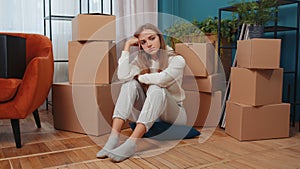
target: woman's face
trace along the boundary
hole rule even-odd
[[[141,46],[145,52],[151,55],[156,55],[160,48],[160,41],[159,37],[156,32],[150,29],[144,29],[141,33],[138,38]]]

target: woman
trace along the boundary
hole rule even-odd
[[[156,120],[161,120],[175,124],[186,124],[186,112],[181,103],[185,97],[183,89],[181,87],[183,72],[185,65],[185,61],[182,56],[167,52],[167,48],[162,35],[156,26],[148,23],[140,27],[136,32],[133,37],[126,42],[120,58],[118,62],[118,78],[122,81],[124,81],[117,101],[115,107],[113,118],[112,131],[104,147],[97,154],[98,158],[110,157],[114,161],[119,162],[128,158],[134,154],[138,139],[142,137],[151,127]],[[126,120],[130,118],[137,124],[131,136],[122,144],[118,147],[120,131]],[[138,46],[139,50],[138,54],[131,62],[129,56],[130,46]],[[140,109],[135,109],[140,105]]]

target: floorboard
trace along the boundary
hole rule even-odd
[[[53,127],[52,115],[51,111],[40,111],[40,116],[42,124],[42,129],[37,129],[31,115],[26,118],[21,120],[21,133],[23,147],[20,149],[16,149],[9,120],[0,120],[0,169],[37,169],[41,168],[52,169],[70,169],[75,168],[86,169],[101,168],[105,169],[134,168],[148,169],[159,168],[167,169],[172,168],[205,168],[209,169],[238,168],[246,169],[259,168],[300,168],[300,134],[297,130],[298,124],[294,127],[291,127],[291,137],[287,138],[240,142],[226,134],[223,129],[217,128],[210,137],[206,138],[204,130],[198,128],[203,134],[199,138],[176,141],[158,141],[150,139],[145,139],[138,145],[136,154],[132,157],[120,163],[115,163],[108,159],[97,159],[95,156],[107,139],[107,135],[97,137],[76,133],[58,130]],[[128,129],[121,132],[124,135],[123,142],[132,131]]]

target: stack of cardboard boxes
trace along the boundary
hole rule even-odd
[[[186,110],[187,114],[187,124],[193,126],[217,126],[220,118],[222,96],[222,92],[225,88],[225,75],[221,73],[218,73],[217,66],[218,61],[215,60],[215,51],[213,45],[210,43],[177,43],[175,46],[175,52],[179,54],[185,58],[186,64],[182,85],[185,92],[186,97],[184,101],[184,106]]]
[[[80,14],[72,20],[72,41],[70,41],[68,45],[69,71],[69,82],[63,83],[55,83],[52,88],[54,127],[58,129],[82,133],[98,136],[106,133],[110,131],[111,122],[111,118],[114,106],[114,100],[117,96],[119,88],[118,85],[112,85],[113,76],[117,66],[116,50],[115,45],[113,42],[116,37],[116,29],[115,16],[111,15],[89,14]]]
[[[250,40],[246,40],[238,41],[237,48],[237,67],[231,68],[231,78],[230,99],[226,105],[226,127],[225,132],[238,140],[254,140],[289,137],[289,127],[290,105],[286,103],[282,103],[282,94],[283,70],[280,66],[280,57],[281,39],[252,39]]]

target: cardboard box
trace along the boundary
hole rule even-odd
[[[210,43],[191,43],[187,44],[181,43],[177,43],[175,46],[175,52],[183,56],[186,62],[186,67],[184,73],[186,75],[188,75],[200,77],[207,77],[207,75],[210,75],[214,73],[216,68],[215,61],[215,51],[213,45]]]
[[[232,68],[231,71],[230,101],[231,101],[243,104],[251,105],[256,106],[260,105],[273,104],[281,103],[282,97],[283,69],[265,70],[255,69],[257,70],[252,70],[244,68]]]
[[[269,69],[275,69],[280,68],[280,57],[281,43],[281,39],[267,39],[257,38],[259,39],[243,40],[239,40],[237,43],[237,65],[240,67],[248,68]]]
[[[212,93],[219,90],[224,91],[225,91],[226,87],[226,83],[225,76],[224,74],[219,73],[217,74],[213,74],[206,77],[185,76],[183,77],[183,81],[182,86],[184,90],[192,91],[196,91]]]
[[[112,15],[102,14],[78,14],[72,21],[72,41],[79,41],[98,40],[116,40],[116,17]]]
[[[194,126],[205,126],[214,127],[218,126],[221,115],[222,91],[218,91],[213,93],[206,93],[195,91],[185,91],[186,98],[183,102],[183,105],[186,111],[187,115],[187,125]]]
[[[226,125],[225,132],[235,138],[241,141],[248,140],[256,140],[265,139],[280,138],[289,137],[290,109],[290,104],[284,103],[267,105],[255,107],[253,106],[240,104],[232,102],[227,102],[226,107]]]
[[[120,85],[113,85],[109,84],[103,85],[74,85],[67,83],[55,83],[52,87],[53,111],[53,115],[54,127],[57,129],[81,133],[97,136],[109,133],[111,130],[112,116],[114,108],[115,99],[118,97]]]
[[[68,70],[69,68],[69,82],[76,84],[89,84],[93,83],[102,84],[110,84],[113,80],[115,71],[117,67],[116,49],[114,44],[110,42],[93,41],[81,42],[75,41],[71,41],[68,45],[69,65]]]
[[[25,72],[26,66],[26,39],[21,37],[12,36],[8,35],[0,34],[0,78],[17,78],[22,79]]]

